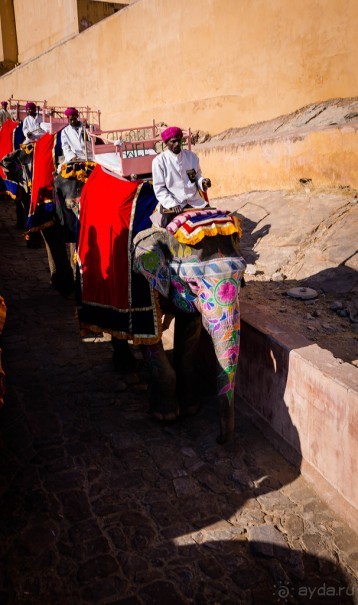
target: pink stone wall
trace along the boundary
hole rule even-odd
[[[350,524],[358,524],[358,483],[356,479],[358,452],[358,369],[352,365],[338,362],[329,351],[321,349],[295,333],[271,325],[269,318],[250,305],[242,303],[242,328],[241,353],[236,390],[238,396],[254,421],[264,430],[277,446],[301,471],[321,496]]]

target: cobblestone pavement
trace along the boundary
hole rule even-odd
[[[357,603],[357,584],[358,544],[352,531],[326,507],[293,468],[278,454],[248,420],[238,415],[236,437],[229,446],[218,446],[215,441],[218,430],[215,406],[209,400],[196,416],[164,427],[153,422],[148,413],[144,367],[129,375],[116,374],[111,363],[111,346],[108,341],[84,342],[79,337],[72,300],[63,298],[50,287],[45,249],[28,249],[14,225],[15,210],[11,202],[0,202],[0,293],[4,296],[8,312],[2,340],[8,392],[0,417],[1,480],[0,529],[1,540],[0,605],[39,605],[155,605],[269,605],[274,603],[337,604]]]

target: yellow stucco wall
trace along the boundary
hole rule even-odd
[[[65,40],[78,33],[77,0],[54,0],[48,1],[42,0],[38,0],[30,2],[27,0],[14,0],[14,7],[18,44],[19,62],[22,63],[46,51],[51,47],[60,42]],[[27,96],[31,97],[31,90]],[[19,98],[14,94],[14,98]]]
[[[255,144],[231,145],[211,148],[204,145],[193,149],[198,153],[204,176],[211,176],[212,188],[209,193],[211,198],[228,196],[256,190],[303,189],[299,179],[311,179],[308,187],[317,189],[335,187],[348,187],[358,190],[358,131],[352,127],[345,127],[340,129],[335,128],[313,132],[303,136],[282,137],[281,139],[269,140]]]
[[[117,127],[150,123],[152,118],[206,130],[213,134],[230,127],[237,127],[273,118],[313,102],[331,98],[355,96],[358,90],[358,0],[302,0],[298,3],[288,0],[182,0],[139,0],[133,4],[25,65],[20,66],[0,79],[1,96],[47,99],[50,104],[88,105],[102,109],[102,127]],[[16,13],[27,5],[33,14],[19,32],[22,43],[21,49],[22,57],[34,39],[33,27],[48,28],[52,44],[55,37],[73,32],[74,11],[53,11],[53,5],[67,3],[72,0],[53,0],[49,5],[56,21],[44,10],[39,13],[36,7],[44,2],[29,3],[25,0],[15,0]]]

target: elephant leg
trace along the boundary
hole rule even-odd
[[[18,197],[15,201],[16,211],[16,228],[24,230],[26,226],[26,216],[25,210],[22,199]]]
[[[135,370],[137,363],[135,358],[130,349],[129,344],[127,340],[121,340],[113,336],[112,337],[112,342],[113,352],[112,361],[114,366],[117,371],[125,373]]]
[[[52,285],[63,295],[67,295],[73,292],[74,288],[74,276],[66,246],[65,239],[61,228],[57,223],[52,226],[46,228],[41,231],[45,243],[48,259]]]
[[[180,406],[180,413],[190,415],[196,413],[199,407],[199,400],[201,392],[199,383],[198,350],[202,326],[201,314],[180,312],[176,314],[174,337],[174,367],[176,371],[177,381],[177,390]]]
[[[44,246],[44,242],[40,232],[36,231],[32,231],[34,232],[31,232],[26,235],[27,245],[28,248],[32,248],[36,249],[40,248]]]
[[[179,413],[176,395],[176,374],[167,357],[162,342],[152,345],[141,345],[142,354],[150,373],[151,381],[151,385],[149,398],[152,416],[156,419],[162,421],[172,421],[176,419]]]
[[[67,251],[70,264],[73,272],[74,278],[75,280],[76,276],[76,267],[75,260],[76,244],[72,242],[66,244]]]
[[[227,396],[223,395],[219,395],[218,399],[219,401],[220,431],[220,433],[216,440],[218,444],[223,444],[228,442],[232,439],[234,432],[235,421],[234,414],[235,410],[234,405],[234,400],[229,400]]]

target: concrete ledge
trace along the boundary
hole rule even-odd
[[[358,369],[349,364],[341,363],[328,351],[320,348],[286,327],[271,323],[269,313],[264,313],[248,303],[242,303],[242,327],[241,350],[236,391],[244,412],[250,415],[251,420],[264,432],[276,448],[297,467],[331,508],[353,527],[358,527],[358,484],[355,471],[358,457],[357,437],[358,433]]]

